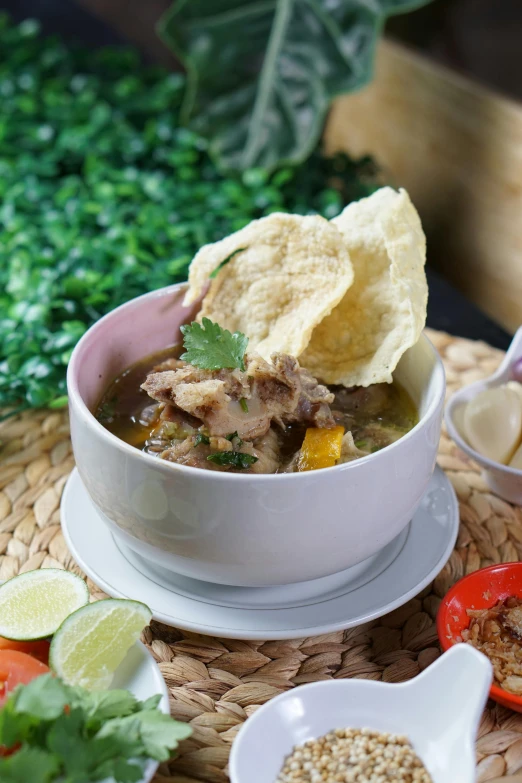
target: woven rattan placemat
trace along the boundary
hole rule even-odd
[[[483,566],[522,559],[522,511],[489,493],[477,466],[456,448],[444,432],[440,443],[439,463],[454,484],[460,503],[461,526],[456,546],[447,565],[431,585],[416,598],[380,620],[346,631],[305,639],[267,643],[224,640],[187,633],[153,623],[144,633],[144,639],[160,666],[171,694],[172,715],[192,723],[193,736],[183,744],[177,760],[163,765],[154,783],[227,783],[227,761],[232,740],[245,719],[267,700],[296,685],[318,680],[355,677],[396,682],[412,678],[440,655],[434,620],[440,599],[458,578]],[[60,527],[59,499],[73,463],[66,412],[27,412],[0,425],[0,580],[38,567],[61,567],[79,572],[66,548]],[[522,783],[522,749],[522,716],[490,702],[483,716],[477,744],[479,782],[497,779]],[[493,373],[504,354],[480,342],[474,342],[431,331],[427,332],[445,361],[449,395],[458,387]],[[94,596],[101,597],[99,590],[91,584]]]

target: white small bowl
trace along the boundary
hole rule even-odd
[[[268,702],[248,719],[237,735],[233,745],[230,760],[231,783],[275,783],[285,758],[295,746],[324,735],[337,728],[371,728],[384,732],[407,735],[435,783],[474,783],[476,776],[474,741],[492,680],[492,668],[488,659],[469,645],[461,644],[453,647],[420,675],[406,683],[394,684],[357,679],[320,682],[298,687]]]
[[[448,433],[459,447],[484,469],[484,477],[492,491],[509,502],[522,505],[522,471],[493,461],[474,450],[467,442],[461,434],[460,425],[465,405],[482,391],[507,383],[511,378],[511,369],[515,362],[522,357],[522,326],[517,331],[502,363],[498,369],[490,378],[483,381],[478,381],[461,389],[451,397],[446,407],[445,417]]]

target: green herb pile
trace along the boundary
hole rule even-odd
[[[0,780],[4,783],[46,783],[57,780],[67,783],[83,783],[113,779],[119,783],[135,783],[143,778],[144,764],[148,758],[163,761],[170,757],[178,742],[191,734],[190,726],[176,721],[157,709],[159,695],[140,703],[129,691],[121,690],[90,692],[78,687],[72,688],[50,675],[44,675],[15,690],[0,711],[0,747],[17,749],[13,754],[0,759]]]
[[[66,403],[65,369],[74,345],[91,323],[121,303],[144,292],[185,279],[188,263],[200,245],[217,240],[271,211],[317,212],[331,219],[347,202],[373,192],[375,179],[372,163],[366,159],[353,163],[343,155],[325,159],[318,150],[299,168],[281,168],[268,175],[263,169],[250,169],[235,177],[223,176],[209,154],[205,140],[177,123],[185,86],[183,75],[143,66],[134,50],[108,48],[95,52],[65,46],[60,40],[40,37],[38,23],[30,19],[17,26],[0,16],[0,370],[0,406],[12,411],[35,406],[58,407]]]

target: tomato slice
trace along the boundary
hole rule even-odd
[[[14,650],[26,653],[37,659],[47,665],[48,661],[50,644],[48,641],[33,641],[29,642],[19,641],[14,641],[0,637],[0,651],[5,649],[10,650]]]
[[[45,664],[37,660],[26,653],[17,650],[3,649],[0,652],[0,708],[14,688],[19,684],[26,684],[38,677],[51,671]]]

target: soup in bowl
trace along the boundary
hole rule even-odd
[[[258,438],[277,437],[277,457],[269,464],[258,439],[245,437],[244,430],[211,434],[216,422],[183,409],[174,392],[176,379],[170,375],[164,400],[149,380],[154,375],[183,371],[183,364],[160,365],[178,358],[182,336],[179,328],[194,321],[201,302],[185,307],[186,285],[177,285],[142,296],[111,312],[91,327],[74,350],[68,373],[72,442],[79,473],[97,510],[117,538],[154,565],[200,580],[246,586],[287,584],[331,575],[367,559],[392,541],[410,521],[427,488],[434,468],[439,438],[445,387],[441,360],[424,335],[404,353],[394,373],[394,384],[355,390],[321,385],[325,399],[311,406],[301,404],[306,385],[297,368],[291,408],[269,418],[268,427]],[[338,432],[339,460],[303,466],[304,442],[309,430]],[[246,369],[249,396],[241,423],[249,417],[251,400],[255,403],[256,376]],[[330,417],[327,427],[317,426],[321,415]],[[217,459],[208,457],[225,453],[233,456]],[[186,453],[180,456],[181,443]]]

